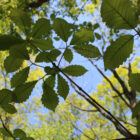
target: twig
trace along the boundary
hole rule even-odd
[[[126,97],[129,101],[131,100],[130,93],[127,87],[124,82],[120,77],[116,71],[117,70],[111,70],[115,78],[117,79],[121,86],[123,90],[123,92]]]
[[[4,123],[1,116],[0,115],[0,119],[2,123],[2,125],[3,127],[10,136],[15,140],[17,139],[13,136],[13,135],[7,128]]]
[[[76,129],[86,137],[90,140],[95,140],[91,138],[86,134],[78,128],[72,123],[72,126]]]
[[[124,102],[130,109],[132,109],[130,105],[129,104],[122,95],[114,86],[107,76],[100,70],[96,64],[94,64],[94,63],[90,58],[89,60],[94,67],[95,65],[95,67],[101,75],[105,78],[112,88]]]
[[[99,110],[91,110],[83,109],[74,105],[71,103],[70,103],[73,107],[79,110],[87,112],[97,112]]]

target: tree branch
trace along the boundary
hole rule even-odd
[[[5,125],[3,121],[1,116],[0,115],[0,119],[2,123],[2,125],[6,132],[15,140],[17,139],[13,136],[13,135],[8,129]]]
[[[124,102],[130,109],[132,109],[130,105],[129,104],[122,95],[114,86],[107,76],[100,70],[96,64],[94,64],[94,63],[90,58],[89,60],[94,67],[95,65],[95,67],[101,75],[105,78],[112,88]]]
[[[97,112],[99,110],[91,110],[83,109],[74,105],[71,103],[70,103],[73,107],[79,110],[87,112]]]
[[[126,97],[129,101],[131,100],[130,93],[128,89],[123,80],[119,77],[118,73],[114,70],[111,70],[115,78],[117,79],[121,86],[123,90],[123,92]]]

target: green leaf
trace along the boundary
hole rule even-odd
[[[104,61],[105,69],[113,69],[117,67],[123,63],[125,60],[126,62],[126,60],[132,52],[133,48],[133,36],[131,35],[124,35],[126,36],[122,36],[119,38],[114,42],[112,42],[110,46],[109,46],[104,54]]]
[[[47,36],[50,32],[51,29],[50,22],[48,19],[42,18],[38,20],[34,26],[32,33],[32,37],[35,38],[42,38],[42,35]]]
[[[54,22],[53,26],[54,30],[59,37],[60,35],[61,39],[63,39],[66,43],[68,40],[68,39],[72,33],[70,30],[72,26],[70,26],[72,25],[68,23],[63,19],[58,18],[54,20]]]
[[[55,49],[49,52],[42,52],[37,55],[35,62],[47,62],[48,63],[49,62],[56,61],[56,59],[61,53],[59,50]]]
[[[0,106],[8,113],[13,114],[17,112],[17,111],[14,105],[10,104],[4,104]]]
[[[63,73],[64,72],[72,76],[81,76],[87,72],[87,68],[86,70],[83,66],[77,65],[71,65],[66,67],[63,69]]]
[[[3,50],[1,51],[6,50],[7,50],[14,45],[19,44],[21,44],[25,41],[20,38],[14,37],[16,36],[6,35],[1,35],[0,38],[0,50]]]
[[[132,112],[132,118],[133,118],[137,117],[140,111],[140,102],[138,102],[134,108]]]
[[[103,19],[104,22],[106,22],[107,26],[111,28],[122,29],[131,29],[136,28],[138,20],[137,22],[138,17],[136,15],[136,10],[133,5],[131,0],[103,0],[101,8],[101,15]]]
[[[55,40],[58,41],[61,39],[58,37],[54,37]]]
[[[46,78],[44,82],[44,84],[49,85],[49,87],[54,88],[55,86],[55,76],[50,76]]]
[[[49,75],[54,75],[58,73],[58,70],[56,68],[52,68],[48,66],[46,66],[44,70],[45,70],[45,72]]]
[[[95,37],[99,40],[101,39],[101,35],[97,33],[95,33]]]
[[[10,54],[13,58],[17,58],[22,59],[29,60],[29,55],[27,50],[25,44],[17,44],[13,46],[10,48]]]
[[[51,50],[49,56],[50,54],[49,58],[53,61],[56,61],[57,57],[62,53],[58,50],[56,49],[53,49],[52,52]]]
[[[9,137],[13,137],[3,128],[0,128],[0,132],[5,136]],[[9,129],[8,131],[10,132]]]
[[[130,87],[135,90],[139,92],[140,92],[140,73],[132,73],[130,74],[129,83]]]
[[[58,82],[57,91],[61,97],[63,97],[65,100],[69,92],[69,86],[66,80],[60,75],[58,75]]]
[[[7,57],[4,62],[4,66],[6,70],[8,73],[13,72],[19,69],[21,66],[23,62],[23,59],[21,59],[15,58],[10,55],[10,56]]]
[[[93,31],[89,30],[83,28],[83,29],[78,30],[80,31],[75,32],[72,39],[70,44],[73,45],[81,44],[91,42],[95,41],[94,40]]]
[[[50,85],[43,84],[43,94],[41,100],[43,105],[47,108],[53,111],[55,111],[56,106],[57,106],[59,101],[58,98],[57,94],[55,92],[52,88],[53,87],[48,86]]]
[[[10,103],[12,100],[12,91],[11,91],[7,89],[3,89],[1,90],[0,91],[0,105],[4,105]]]
[[[51,38],[46,39],[48,40],[40,39],[34,39],[32,40],[32,44],[37,47],[44,51],[49,50],[55,48],[53,47],[53,43],[51,39]]]
[[[26,133],[22,130],[18,128],[16,129],[15,129],[13,133],[14,137],[19,138],[26,138]]]
[[[10,15],[11,17],[11,18],[18,27],[26,33],[28,33],[30,31],[31,23],[32,23],[30,15],[26,12],[22,10],[20,9],[22,8],[17,8],[19,9],[13,9]]]
[[[140,137],[140,116],[137,121],[137,133]]]
[[[48,58],[49,53],[47,52],[40,52],[37,56],[35,60],[35,62],[46,62],[46,61]]]
[[[27,100],[31,94],[31,93],[37,82],[38,81],[34,81],[30,82],[24,83],[16,87],[14,91],[12,92],[14,92],[13,97],[14,102],[19,103],[21,103]]]
[[[12,89],[14,87],[16,87],[23,83],[27,80],[29,72],[30,67],[27,67],[18,72],[12,77],[10,83],[11,81],[11,85]]]
[[[69,62],[70,63],[73,59],[73,54],[71,50],[70,49],[66,49],[65,53],[64,51],[64,56],[65,60]]]
[[[93,25],[94,29],[94,30],[100,27],[101,26],[97,23]]]
[[[76,51],[78,53],[85,57],[89,58],[93,58],[101,56],[100,52],[99,52],[98,48],[94,47],[96,46],[88,45],[78,45],[73,47]]]

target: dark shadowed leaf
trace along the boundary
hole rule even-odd
[[[33,45],[39,48],[44,51],[49,50],[54,48],[53,45],[53,43],[51,39],[50,38],[46,40],[42,39],[34,39],[32,40],[32,44],[35,44]]]
[[[29,60],[29,55],[27,50],[25,44],[17,44],[13,46],[10,48],[10,55],[15,58],[18,59],[16,58],[22,59]]]
[[[14,95],[13,93],[13,98],[14,102],[19,103],[23,102],[27,100],[31,94],[31,93],[35,86],[37,82],[38,81],[34,81],[30,82],[24,83],[16,87],[14,91],[13,90]]]
[[[65,99],[66,99],[67,96],[69,92],[69,86],[66,80],[60,75],[58,75],[58,80],[57,84],[58,82],[57,90],[58,94]]]
[[[23,59],[13,58],[15,57],[9,56],[5,59],[4,64],[4,66],[6,70],[8,73],[13,72],[19,69],[21,66],[23,62]]]
[[[1,90],[0,91],[0,105],[4,105],[10,103],[12,100],[12,91],[11,91],[7,89],[3,89]]]
[[[140,109],[140,102],[138,102],[134,108],[132,112],[132,118],[134,118],[138,116]]]
[[[73,54],[71,50],[72,49],[66,49],[65,53],[64,51],[64,56],[65,60],[69,62],[70,63],[73,59]]]
[[[129,83],[130,87],[135,90],[139,92],[140,92],[140,73],[132,73],[131,75],[130,73]]]
[[[78,65],[71,65],[66,67],[63,69],[63,73],[64,72],[72,76],[81,76],[87,72],[87,69],[82,66]]]
[[[57,106],[59,101],[58,98],[57,94],[56,93],[53,89],[53,88],[48,85],[44,83],[43,86],[43,94],[41,100],[43,105],[47,108],[53,111],[55,111],[56,106]]]
[[[17,138],[26,138],[26,133],[22,130],[18,128],[14,130],[13,135]]]
[[[14,45],[19,44],[21,44],[25,41],[21,39],[14,36],[8,35],[1,35],[0,38],[0,50],[3,50],[1,51],[6,50],[7,50]]]
[[[13,78],[12,76],[10,83],[11,81],[11,86],[12,88],[18,86],[26,81],[28,77],[30,67],[27,67],[18,72],[14,75],[13,74]]]
[[[13,114],[17,112],[17,111],[14,105],[10,104],[5,104],[0,106],[8,113]]]
[[[42,38],[42,35],[47,36],[50,32],[51,29],[50,22],[48,19],[42,18],[38,20],[34,26],[32,33],[32,37],[35,38]]]

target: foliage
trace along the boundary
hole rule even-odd
[[[50,11],[48,15],[44,12],[41,17],[39,13],[43,8],[47,11],[48,8],[42,5],[44,2],[52,3],[48,0],[42,1],[35,1],[31,2],[27,0],[22,2],[14,1],[8,1],[8,6],[4,5],[7,4],[3,2],[0,4],[4,6],[1,11],[2,15],[2,23],[8,20],[11,25],[7,24],[6,28],[2,25],[0,40],[0,51],[8,54],[6,58],[5,58],[2,71],[5,79],[5,74],[11,76],[9,87],[6,86],[0,90],[0,106],[8,113],[12,114],[16,112],[14,105],[17,103],[21,103],[27,101],[38,82],[43,91],[41,99],[41,103],[47,108],[54,111],[59,103],[59,98],[63,97],[65,100],[68,95],[71,84],[79,95],[83,97],[91,106],[101,113],[102,117],[105,117],[109,122],[113,123],[119,133],[128,139],[140,138],[139,126],[140,120],[138,100],[139,84],[139,73],[134,73],[131,67],[131,58],[128,57],[134,52],[134,42],[135,36],[140,37],[140,31],[138,27],[139,23],[139,0],[135,1],[127,0],[102,0],[101,9],[101,16],[103,21],[108,27],[110,31],[110,39],[112,34],[115,36],[113,41],[109,39],[109,43],[105,43],[101,48],[94,45],[95,41],[104,40],[102,36],[96,32],[93,31],[101,26],[97,24],[86,24],[88,23],[78,24],[75,23],[81,10],[79,10],[77,1],[73,0],[74,1],[59,1],[58,3],[62,8],[61,12],[53,11],[52,15]],[[110,109],[110,104],[104,104],[100,101],[103,97],[96,98],[88,93],[73,80],[70,76],[78,77],[83,75],[88,71],[85,67],[78,64],[72,64],[73,56],[74,51],[87,58],[111,86],[113,92],[117,93],[117,102],[112,105],[115,107]],[[119,114],[113,112],[118,103],[121,105],[120,99],[123,102],[121,106],[126,106],[134,114],[133,116],[137,121],[137,134],[133,134],[133,130],[130,130],[115,117]],[[29,140],[33,138],[27,136],[23,130],[16,128],[12,131],[7,127],[0,116],[3,127],[0,130],[3,135],[15,139],[19,138]],[[115,78],[121,86],[121,91],[118,86],[114,85],[112,81],[107,77],[93,61],[94,60],[103,60],[105,70],[111,71]],[[128,73],[127,83],[117,72],[116,68],[119,68],[125,62]],[[58,46],[53,45],[55,42],[53,38],[55,34],[64,44],[64,51],[59,50]],[[36,79],[29,80],[32,72],[35,67],[42,69],[41,76],[36,75]],[[66,12],[74,19],[74,23],[70,23],[58,16],[60,13],[64,16]],[[70,63],[63,67],[61,66],[63,58]],[[95,1],[91,4],[98,5],[99,1]],[[37,20],[33,21],[36,14],[38,15]],[[84,130],[86,134],[91,133],[87,130]],[[126,110],[120,107],[118,111]],[[4,9],[8,10],[8,12],[4,13]],[[25,62],[27,66],[23,66]],[[85,1],[81,0],[81,3]]]

